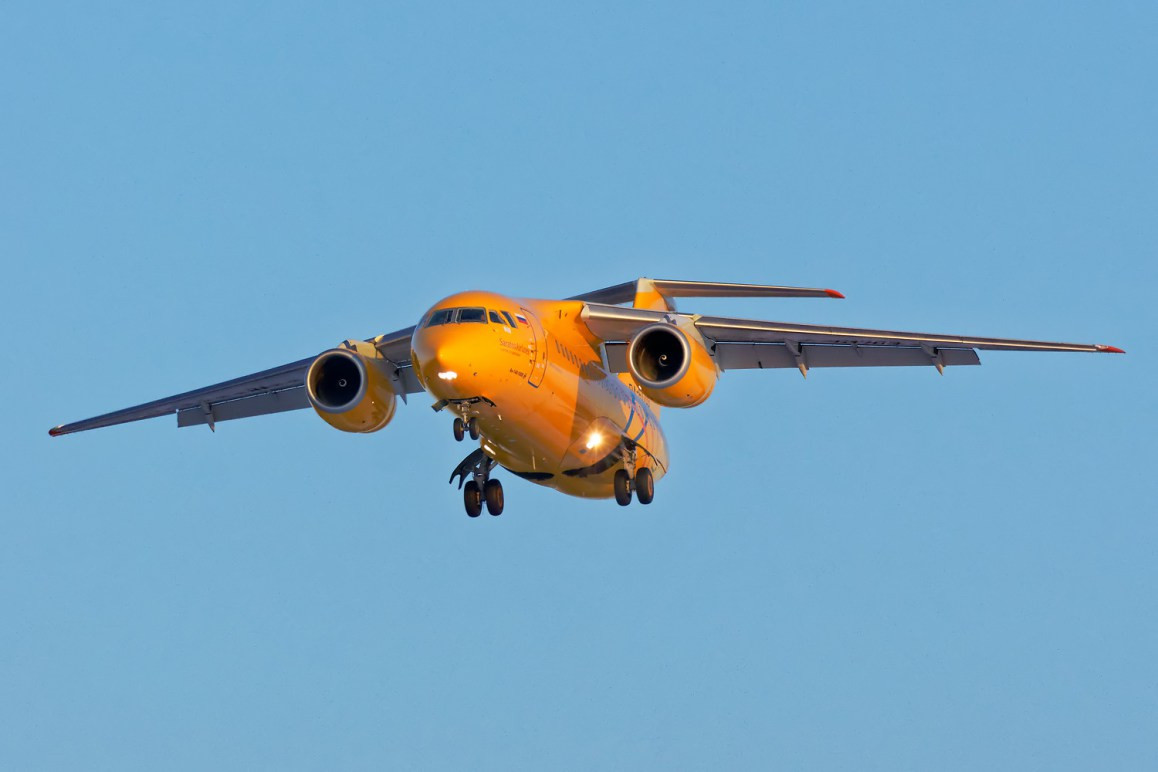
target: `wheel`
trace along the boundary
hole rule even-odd
[[[623,469],[619,469],[615,473],[613,480],[614,495],[617,503],[621,506],[627,506],[631,501],[632,495],[631,490],[630,477],[627,471]]]
[[[479,485],[476,481],[470,480],[464,487],[464,501],[466,512],[468,516],[474,518],[479,516],[482,511],[482,497]]]
[[[453,432],[455,440],[461,442],[465,436],[465,426],[463,420],[457,416],[453,422]]]
[[[644,505],[650,504],[654,498],[654,478],[650,469],[646,468],[641,468],[636,472],[635,479],[635,489],[637,498],[640,503]]]
[[[480,432],[477,418],[472,417],[468,422],[466,426],[472,440],[477,440],[480,436]]]
[[[490,515],[494,516],[498,516],[502,514],[504,506],[504,496],[502,484],[498,479],[492,479],[487,481],[484,487],[484,492],[486,507]]]

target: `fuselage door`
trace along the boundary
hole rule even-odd
[[[525,317],[525,323],[531,333],[529,373],[528,382],[536,388],[541,384],[545,374],[547,361],[547,348],[544,331],[537,317],[526,308],[521,308],[520,321]]]

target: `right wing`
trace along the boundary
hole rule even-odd
[[[671,321],[678,316],[690,319],[711,350],[721,370],[737,369],[798,368],[802,373],[813,367],[844,367],[921,365],[938,367],[980,364],[976,350],[1056,351],[1125,353],[1113,346],[865,329],[676,314],[669,312],[586,303],[581,316],[593,334],[605,341],[608,363],[614,372],[626,372],[626,343],[640,328],[659,322]]]
[[[48,434],[56,436],[177,413],[179,427],[207,424],[213,429],[215,422],[306,408],[310,406],[305,391],[305,375],[316,357],[309,357],[298,361],[213,385],[76,422],[55,427]],[[414,326],[370,339],[375,346],[396,368],[399,390],[402,394],[423,392],[422,388],[411,371],[410,358],[410,340]]]
[[[707,340],[714,341],[717,360],[722,370],[779,367],[796,367],[804,371],[812,367],[836,367],[934,365],[940,370],[947,366],[981,364],[976,350],[1099,352],[1125,353],[1115,347],[1103,345],[866,329],[733,319],[718,317],[699,317],[694,324]]]

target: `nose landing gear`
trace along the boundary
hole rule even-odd
[[[468,432],[472,440],[477,440],[481,435],[477,417],[472,417],[465,422],[461,417],[455,417],[452,428],[455,440],[461,442],[465,437]]]

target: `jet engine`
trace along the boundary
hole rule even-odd
[[[630,341],[627,352],[627,360],[629,371],[645,396],[662,406],[684,408],[697,406],[707,399],[713,391],[717,378],[717,370],[709,353],[699,341],[691,340],[685,332],[670,324],[654,324],[639,331]]]
[[[388,370],[388,364],[372,344],[362,341],[348,340],[339,347],[325,352],[318,356],[311,365],[306,375],[306,389],[310,403],[321,418],[336,428],[347,432],[368,433],[378,431],[387,425],[395,413],[397,399]]]

